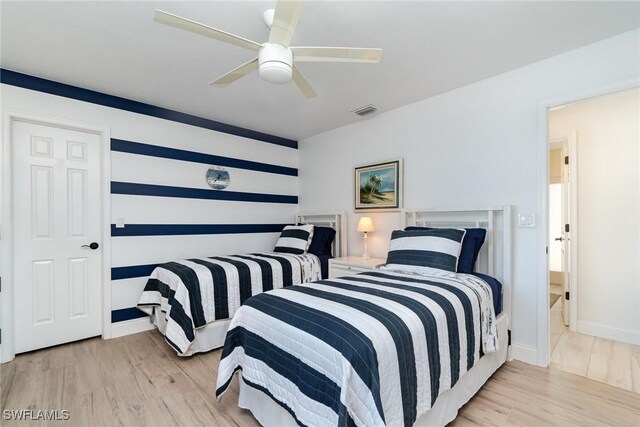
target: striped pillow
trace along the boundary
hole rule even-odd
[[[274,252],[297,254],[304,254],[308,249],[313,236],[314,225],[300,225],[298,226],[285,226],[278,240],[274,249]]]
[[[466,231],[462,229],[452,229],[415,230],[407,231],[397,230],[392,233],[387,261],[383,269],[409,273],[426,274],[455,277],[463,239]]]

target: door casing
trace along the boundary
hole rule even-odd
[[[549,221],[548,206],[549,188],[548,190],[549,173],[548,146],[549,142],[548,127],[548,113],[550,108],[635,88],[640,87],[640,78],[636,77],[598,86],[594,86],[575,92],[552,98],[542,99],[537,103],[537,154],[537,202],[539,217],[537,235],[537,266],[536,270],[537,292],[537,308],[536,312],[537,336],[535,354],[527,358],[534,364],[534,356],[538,366],[548,367],[550,358],[549,296],[548,287],[549,266],[547,250],[547,246],[549,235],[548,225]]]
[[[2,330],[2,341],[0,349],[0,363],[8,362],[15,357],[15,341],[14,310],[15,304],[13,288],[14,251],[13,220],[13,141],[12,130],[14,122],[19,121],[97,134],[101,141],[101,209],[102,283],[102,336],[104,340],[111,337],[111,274],[110,219],[111,215],[110,198],[110,129],[104,126],[26,112],[5,109],[3,113],[2,128],[3,137],[0,146],[2,170],[0,177],[0,271],[2,278],[2,291],[0,295],[0,326]]]

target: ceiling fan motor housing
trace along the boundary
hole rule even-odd
[[[259,49],[259,73],[262,79],[272,83],[288,83],[292,78],[292,73],[293,53],[288,47],[275,43],[266,43]]]

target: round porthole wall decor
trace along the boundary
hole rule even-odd
[[[228,187],[230,180],[230,176],[228,171],[221,167],[214,166],[208,169],[206,175],[206,182],[212,189],[217,190],[222,190]]]

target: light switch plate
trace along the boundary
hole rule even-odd
[[[116,224],[115,227],[118,228],[125,228],[125,219],[122,217],[118,218],[117,218]]]
[[[518,214],[518,227],[523,228],[535,228],[536,226],[536,215],[532,213],[520,213],[522,214]]]

